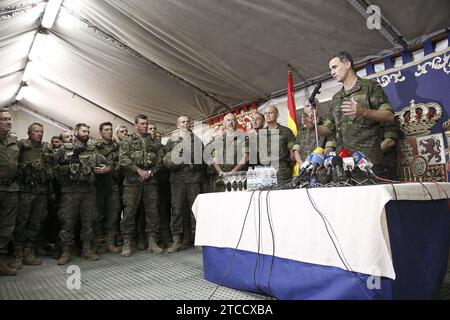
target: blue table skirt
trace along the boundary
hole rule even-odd
[[[340,268],[307,263],[260,254],[231,248],[203,247],[203,262],[205,279],[224,286],[241,290],[270,295],[279,299],[413,299],[438,299],[439,290],[447,270],[450,238],[450,214],[447,200],[435,201],[391,201],[386,205],[387,219],[396,280],[382,277],[378,278],[355,272],[351,272]]]

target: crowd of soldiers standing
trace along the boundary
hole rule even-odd
[[[92,261],[98,260],[97,246],[104,241],[108,252],[130,257],[135,242],[140,250],[147,246],[150,254],[161,254],[165,249],[170,253],[176,252],[193,240],[195,231],[195,219],[191,210],[194,200],[200,192],[223,191],[227,187],[221,182],[223,177],[231,173],[247,169],[252,151],[248,143],[236,144],[242,135],[236,129],[236,117],[232,112],[224,116],[223,124],[214,133],[211,140],[205,144],[192,132],[190,119],[184,115],[177,119],[177,130],[163,146],[154,125],[149,123],[146,115],[135,116],[134,133],[128,133],[126,126],[118,126],[114,140],[112,123],[106,122],[99,124],[99,139],[90,139],[90,127],[83,123],[77,124],[73,131],[52,138],[51,143],[42,142],[44,127],[39,123],[31,123],[28,128],[28,139],[18,141],[11,133],[12,117],[7,109],[0,107],[0,275],[15,275],[22,265],[38,265],[42,263],[37,255],[46,241],[55,243],[58,264],[66,265],[81,244],[81,258]],[[278,123],[279,111],[273,104],[266,107],[263,114],[256,112],[252,114],[252,129],[246,134],[247,141],[252,139],[263,145],[260,140],[261,132],[277,143],[277,183],[292,180],[291,168],[294,163],[301,165],[306,156],[318,145],[330,151],[344,147],[364,152],[373,162],[375,173],[396,179],[395,150],[397,132],[392,108],[380,85],[372,80],[357,77],[351,54],[341,50],[329,60],[330,75],[344,86],[333,96],[328,119],[312,118],[309,100],[305,101],[305,114],[296,138],[290,129]],[[200,161],[195,161],[195,148],[191,148],[191,154],[183,154],[178,146],[187,142],[191,145],[200,145],[203,151],[212,143],[222,146],[224,156],[232,149],[233,158],[218,162],[220,154],[213,147],[211,164],[207,166],[203,156]],[[259,146],[252,164],[272,164],[259,156]],[[177,162],[173,154],[178,154],[187,161]],[[321,139],[315,142],[314,126]],[[7,255],[10,250],[13,254],[12,261]]]
[[[135,117],[134,133],[129,133],[125,125],[115,129],[117,137],[113,138],[113,127],[109,121],[99,124],[99,139],[91,139],[89,126],[83,123],[76,124],[73,131],[52,137],[51,143],[43,142],[44,126],[39,123],[31,123],[28,128],[28,139],[19,140],[11,134],[12,118],[8,110],[0,107],[0,275],[14,275],[24,265],[41,265],[40,253],[46,251],[48,243],[55,243],[54,254],[59,265],[67,264],[81,246],[81,259],[92,261],[98,260],[98,245],[105,244],[106,252],[121,253],[125,257],[131,256],[133,246],[137,245],[138,249],[148,248],[149,253],[160,254],[166,249],[169,253],[177,252],[184,246],[192,245],[195,229],[195,220],[190,209],[197,195],[205,189],[206,165],[182,165],[172,163],[171,157],[163,157],[184,138],[199,139],[190,130],[190,119],[185,116],[178,117],[177,123],[180,130],[177,139],[172,139],[164,146],[154,124],[149,124],[147,116],[139,115]]]

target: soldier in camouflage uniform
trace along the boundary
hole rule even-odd
[[[18,185],[17,181],[18,173],[19,147],[17,140],[9,135],[12,124],[12,119],[10,114],[7,109],[0,108],[0,276],[16,275],[17,270],[8,266],[6,256],[8,244],[12,235],[14,230],[18,204]]]
[[[116,127],[115,132],[115,136],[116,134],[115,141],[119,144],[119,148],[124,136],[125,137],[128,133],[128,128],[124,125],[120,125]],[[119,177],[119,194],[120,208],[119,212],[122,213],[124,208],[123,203],[123,188],[124,176],[122,168],[120,166]],[[120,231],[120,223],[117,230],[117,243],[121,245],[123,244],[123,238]]]
[[[186,209],[190,214],[191,234],[195,235],[195,218],[192,212],[191,208],[198,194],[200,194],[202,189],[202,181],[204,177],[206,167],[203,161],[203,144],[200,138],[195,135],[190,129],[190,119],[186,116],[180,116],[177,120],[177,125],[179,131],[173,134],[166,145],[166,154],[164,157],[164,165],[171,170],[170,180],[171,184],[171,197],[172,213],[170,226],[173,239],[173,243],[166,252],[171,253],[178,251],[182,247],[183,221],[187,218],[183,215]],[[188,155],[183,154],[189,152]],[[197,152],[197,157],[194,156]]]
[[[172,242],[172,237],[170,229],[171,210],[171,206],[170,199],[171,201],[170,180],[170,170],[165,166],[161,166],[160,170],[156,174],[158,192],[159,200],[158,206],[159,218],[159,230],[158,239],[162,248],[169,248]],[[152,123],[149,123],[148,128],[148,133],[152,139],[161,142],[161,134],[157,130],[156,125]]]
[[[52,174],[51,188],[48,195],[47,204],[48,213],[41,226],[38,238],[39,238],[37,249],[37,254],[42,256],[50,254],[48,244],[51,243],[55,244],[53,255],[54,258],[59,258],[61,254],[61,250],[59,238],[60,224],[58,213],[61,196],[60,187],[54,174]],[[63,140],[62,135],[52,137],[50,142],[52,151],[54,154],[63,144]]]
[[[244,139],[245,135],[236,130],[237,119],[233,113],[229,113],[224,116],[223,123],[223,127],[218,130],[219,131],[214,141],[210,143],[215,144],[212,151],[213,161],[212,165],[215,172],[214,180],[215,182],[215,191],[225,191],[225,186],[221,180],[224,175],[241,170],[245,170],[248,162],[249,156],[248,139]],[[230,154],[234,157],[232,159],[227,156],[227,150],[234,150]],[[219,154],[220,146],[223,152],[222,155]]]
[[[49,192],[52,175],[52,168],[54,161],[54,156],[50,144],[42,142],[44,130],[43,125],[39,123],[32,123],[28,128],[28,139],[20,140],[19,175],[19,206],[14,234],[14,242],[15,262],[14,267],[19,270],[22,266],[22,263],[26,265],[41,265],[41,260],[35,256],[36,244],[36,239],[40,229],[41,223],[47,215],[47,197]]]
[[[119,154],[119,144],[113,138],[113,130],[111,122],[104,122],[99,125],[99,133],[101,138],[94,143],[97,153],[103,157],[106,163],[100,165],[94,169],[96,175],[95,180],[98,215],[94,225],[94,234],[96,234],[98,240],[104,233],[106,233],[106,251],[112,253],[119,253],[121,250],[115,246],[115,238],[120,211],[119,182],[120,175]]]
[[[124,242],[122,250],[122,256],[127,257],[131,256],[131,243],[136,224],[135,220],[135,216],[142,201],[146,219],[146,230],[148,237],[148,249],[149,253],[159,254],[164,251],[156,244],[156,236],[158,225],[158,194],[156,180],[153,175],[161,168],[164,151],[162,145],[152,140],[147,133],[148,119],[146,115],[139,115],[135,117],[135,125],[136,133],[125,137],[120,146],[120,151],[119,162],[124,171],[125,178],[124,183],[124,193],[123,197],[124,205],[124,212],[123,219],[121,223],[121,231],[124,238]]]
[[[295,137],[290,128],[280,125],[277,121],[279,114],[278,110],[274,105],[270,105],[265,108],[264,115],[267,126],[266,128],[260,130],[259,134],[266,134],[267,138],[267,160],[261,153],[261,163],[264,165],[272,165],[276,166],[276,163],[271,159],[274,155],[271,154],[271,142],[277,140],[278,144],[278,159],[274,161],[278,161],[277,176],[278,185],[292,179],[292,172],[291,159],[293,156],[293,148],[295,144]]]
[[[60,237],[62,244],[62,255],[58,260],[58,264],[63,265],[68,263],[71,259],[74,242],[74,230],[76,221],[81,220],[81,232],[80,236],[82,243],[82,258],[91,261],[98,260],[98,256],[93,252],[92,243],[94,237],[93,228],[93,223],[97,216],[97,212],[94,183],[95,179],[94,168],[100,165],[94,144],[88,144],[89,136],[89,128],[86,124],[80,123],[75,126],[74,133],[74,143],[64,143],[62,147],[55,153],[55,160],[56,164],[55,175],[61,187],[61,202],[58,214],[61,221],[61,228]]]
[[[249,144],[249,165],[254,166],[261,165],[260,161],[260,157],[258,148],[259,142],[259,137],[258,135],[260,130],[264,128],[265,124],[264,114],[256,112],[251,115],[251,129],[247,133]]]
[[[380,172],[380,166],[382,162],[381,144],[382,140],[382,128],[381,123],[385,123],[392,122],[394,118],[393,110],[387,98],[380,85],[376,81],[358,78],[354,69],[352,56],[344,51],[339,52],[330,60],[329,65],[332,77],[339,82],[343,83],[342,89],[335,94],[332,99],[332,104],[329,115],[324,124],[318,126],[319,135],[323,135],[328,136],[335,132],[338,149],[343,148],[347,148],[353,151],[357,150],[362,152],[372,161],[374,165],[373,169],[376,174]],[[304,124],[309,128],[313,127],[312,118],[306,118]]]
[[[335,140],[329,137],[319,136],[318,145],[316,141],[315,130],[314,128],[310,129],[302,125],[298,126],[298,130],[295,142],[295,145],[293,149],[295,154],[298,152],[300,158],[295,157],[299,163],[301,165],[308,155],[311,154],[316,147],[321,147],[325,149],[325,153],[335,150],[336,144]],[[312,117],[312,110],[311,105],[308,98],[303,103],[305,113],[302,117]],[[319,110],[320,106],[318,99],[315,100],[317,114],[319,114]],[[319,125],[324,124],[322,120],[319,116],[318,121]]]

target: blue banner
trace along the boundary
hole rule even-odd
[[[408,136],[399,143],[400,176],[402,180],[417,181],[444,181],[448,179],[446,166],[450,167],[447,150],[447,162],[444,154],[449,142],[444,137],[443,124],[448,121],[450,110],[450,47],[442,51],[429,54],[417,61],[407,63],[399,67],[389,69],[367,77],[376,80],[380,83],[388,97],[391,104],[396,112],[404,111],[396,114],[400,116],[402,131]],[[405,52],[402,56],[404,63],[410,60]],[[425,51],[430,52],[430,44]],[[389,62],[385,67],[390,67]],[[442,179],[438,177],[446,177]]]

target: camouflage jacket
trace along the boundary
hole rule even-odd
[[[97,151],[99,159],[103,159],[102,160],[106,166],[111,168],[110,172],[106,174],[96,174],[95,180],[97,185],[110,184],[119,184],[120,172],[119,155],[120,147],[118,143],[114,140],[109,143],[105,139],[100,139],[96,141],[95,140],[94,145]]]
[[[239,162],[244,155],[249,152],[248,137],[243,134],[236,132],[232,135],[226,134],[216,137],[213,142],[208,143],[208,150],[212,150],[211,155],[218,161],[220,166],[224,172],[230,172]],[[244,168],[240,170],[247,170]]]
[[[318,136],[318,144],[316,147],[316,140],[315,129],[309,129],[303,126],[298,127],[297,137],[296,135],[294,150],[298,150],[300,154],[303,161],[305,160],[308,155],[312,153],[314,149],[318,146],[323,148],[330,147],[336,147],[336,143],[333,137]],[[323,124],[322,121],[319,120],[318,124],[320,125]]]
[[[361,151],[375,164],[380,164],[382,160],[381,150],[382,124],[378,122],[365,118],[354,116],[344,116],[340,107],[344,101],[350,101],[352,97],[357,102],[364,108],[376,110],[386,110],[394,112],[381,86],[375,81],[366,79],[362,79],[358,77],[354,87],[347,92],[344,87],[334,95],[332,99],[332,103],[328,118],[323,124],[336,134],[337,148],[347,148],[353,151],[357,150]]]
[[[91,186],[95,180],[94,168],[103,162],[97,155],[96,149],[93,144],[83,144],[64,143],[62,147],[57,150],[55,154],[55,159],[56,165],[55,172],[55,176],[61,187],[61,192],[73,192],[77,191],[84,192],[91,190]]]
[[[200,183],[204,177],[206,171],[206,166],[203,160],[203,152],[204,148],[201,139],[191,132],[190,139],[184,139],[179,135],[173,135],[168,141],[165,146],[166,153],[164,157],[164,165],[171,170],[170,182],[189,183]],[[184,155],[184,152],[189,152],[189,155]]]
[[[264,128],[259,130],[259,140],[262,144],[261,135],[265,134],[267,138],[267,151],[260,152],[260,156],[261,164],[266,165],[273,165],[277,170],[277,174],[279,181],[283,181],[292,177],[292,173],[290,153],[293,149],[295,145],[295,137],[291,130],[287,127],[278,124],[278,127],[274,129]],[[276,160],[271,160],[275,155],[271,155],[272,149],[271,145],[277,140],[278,146],[278,168],[276,168]],[[261,148],[266,146],[262,145],[264,146],[259,146],[259,151],[261,151]]]
[[[153,175],[144,183],[156,183],[156,180],[154,176],[161,167],[164,154],[164,148],[160,142],[156,140],[154,140],[148,135],[141,137],[134,133],[124,137],[120,146],[119,159],[119,163],[123,170],[125,178],[124,185],[131,184],[140,184],[139,177],[136,170],[139,168],[143,170],[151,170]]]
[[[18,181],[17,183],[18,175],[19,146],[17,139],[8,135],[3,139],[0,138],[0,191],[5,192],[18,192]]]
[[[19,160],[19,190],[23,192],[42,193],[49,193],[50,182],[53,177],[54,154],[50,144],[45,142],[41,143],[38,145],[33,145],[29,139],[24,139],[19,142],[20,153]]]

